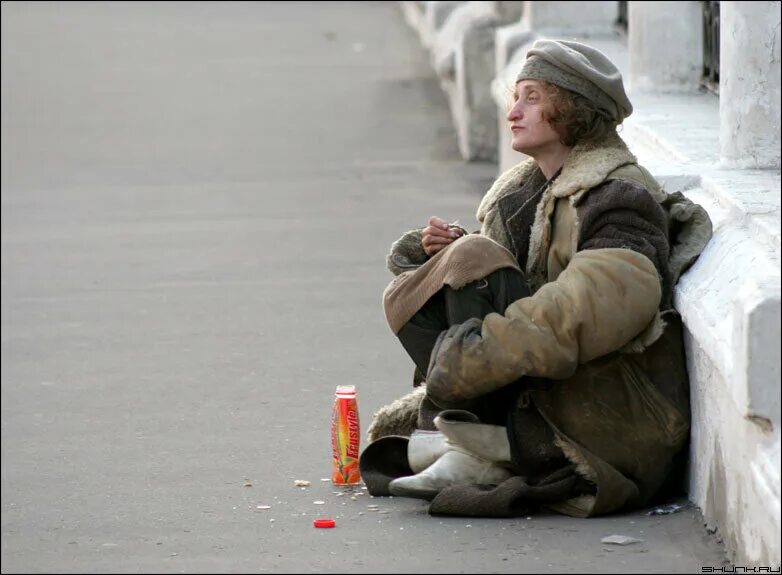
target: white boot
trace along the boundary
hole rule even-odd
[[[447,410],[442,412],[434,419],[434,423],[438,430],[447,438],[449,443],[456,445],[481,458],[494,462],[509,463],[511,459],[510,445],[507,436],[507,428],[503,426],[482,424],[474,414],[463,410]]]
[[[445,436],[442,432],[438,431],[416,430],[411,435],[408,444],[407,450],[408,462],[410,467],[414,473],[420,473],[430,466],[446,452],[451,448]]]
[[[394,495],[432,500],[444,487],[460,484],[498,484],[513,475],[506,467],[510,462],[510,448],[505,427],[475,423],[475,416],[466,412],[453,412],[443,413],[434,420],[435,425],[447,439],[448,450],[438,459],[423,471],[411,476],[398,478],[390,482],[388,490]]]

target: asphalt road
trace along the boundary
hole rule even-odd
[[[320,479],[330,475],[329,418],[335,385],[356,384],[363,431],[375,410],[409,390],[413,367],[384,322],[380,294],[391,277],[384,264],[389,245],[403,232],[438,214],[474,230],[476,205],[497,172],[494,165],[461,162],[447,105],[426,56],[395,3],[2,3],[2,572],[121,572],[430,573],[509,572],[701,572],[701,566],[720,565],[724,552],[715,535],[707,534],[697,508],[652,518],[643,511],[589,520],[546,515],[500,520],[431,517],[424,501],[345,494]],[[601,544],[600,538],[616,533],[644,540],[625,547]],[[315,517],[335,517],[336,529],[313,529]],[[297,478],[311,481],[311,487],[294,487]]]

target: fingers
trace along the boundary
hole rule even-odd
[[[446,247],[455,240],[440,236],[424,235],[421,243],[425,253],[429,256],[432,256]]]
[[[451,229],[447,221],[437,217],[433,216],[429,219],[428,226],[422,231],[422,239],[421,243],[426,254],[431,256],[438,252],[451,243],[461,235],[459,231]]]
[[[430,235],[436,237],[440,237],[450,239],[454,239],[460,236],[460,231],[448,228],[444,229],[434,226],[430,225],[423,230],[423,235]]]
[[[449,238],[437,236],[424,235],[421,243],[425,253],[430,257],[434,255],[445,248],[453,242],[455,238]]]
[[[439,335],[431,352],[429,364],[427,370],[427,376],[431,373],[434,368],[436,364],[436,360],[439,354],[440,350],[442,346],[445,341],[447,335],[447,331],[443,330]]]
[[[443,230],[447,231],[449,226],[447,221],[435,216],[429,217],[428,226],[433,227]]]
[[[469,341],[480,340],[483,320],[476,318],[470,318],[461,324],[457,324],[459,328],[453,333],[453,338],[465,344]]]
[[[432,350],[427,371],[427,382],[438,367],[438,359],[442,362],[443,358],[448,354],[454,355],[452,349],[455,345],[457,349],[463,345],[463,339],[467,331],[478,329],[480,334],[480,326],[483,322],[475,317],[463,323],[452,324],[447,330],[441,331]]]

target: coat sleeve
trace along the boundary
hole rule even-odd
[[[590,191],[579,205],[578,212],[580,223],[580,231],[578,239],[578,251],[606,248],[626,248],[646,256],[654,265],[662,283],[662,300],[665,308],[669,306],[672,292],[672,280],[669,268],[670,252],[670,244],[668,220],[665,210],[646,189],[636,182],[621,180],[610,180]]]
[[[394,275],[398,275],[403,272],[413,270],[418,268],[426,262],[429,258],[425,252],[421,243],[422,240],[423,228],[408,231],[392,244],[390,251],[386,258],[387,267]]]
[[[464,402],[497,389],[525,375],[554,379],[564,379],[572,375],[580,364],[618,350],[645,329],[655,316],[661,299],[661,284],[656,267],[647,256],[628,248],[585,249],[577,252],[556,280],[541,287],[533,296],[520,299],[509,306],[503,315],[493,313],[464,327],[444,333],[434,350],[427,375],[427,392],[433,401],[444,408],[464,406]]]

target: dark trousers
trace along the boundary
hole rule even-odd
[[[511,303],[530,294],[524,274],[511,268],[501,268],[483,279],[468,284],[458,291],[446,285],[426,303],[397,334],[404,348],[422,375],[427,373],[432,350],[440,333],[453,325],[462,323],[471,318],[482,319],[491,312],[502,314]],[[513,400],[517,392],[516,385],[510,385],[475,400],[470,409],[484,422],[500,425],[506,425],[508,402]],[[419,417],[419,429],[434,429],[432,421],[440,409],[425,398]]]

